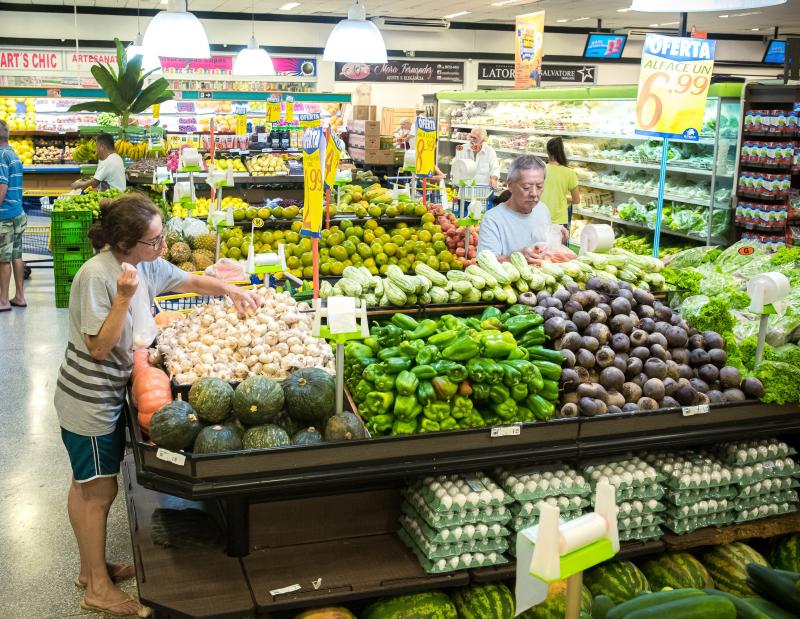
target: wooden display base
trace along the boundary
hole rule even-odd
[[[682,535],[667,533],[662,538],[668,551],[681,551],[698,547],[731,543],[736,541],[754,538],[768,538],[791,533],[800,532],[800,511],[775,517],[751,521],[719,528],[713,527],[704,528]]]

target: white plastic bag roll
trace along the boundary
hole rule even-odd
[[[607,224],[589,224],[583,227],[580,238],[580,254],[588,252],[601,252],[606,251],[614,246],[615,236],[611,225]]]
[[[790,284],[788,278],[780,272],[769,272],[754,277],[749,280],[747,284],[747,293],[751,300],[750,311],[756,313],[761,313],[766,305],[774,304],[785,298],[790,293]]]
[[[476,175],[477,169],[475,161],[467,159],[457,159],[459,158],[453,160],[451,167],[451,174],[452,182],[456,184],[463,181],[472,181]]]

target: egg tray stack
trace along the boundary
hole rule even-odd
[[[664,452],[647,455],[647,460],[664,478],[666,509],[663,518],[665,526],[674,533],[680,535],[702,528],[730,524],[735,519],[734,500],[736,496],[735,478],[730,468],[711,455],[704,452]]]
[[[508,537],[511,533],[505,525],[513,518],[508,504],[513,500],[492,480],[481,472],[469,475],[457,475],[429,477],[408,486],[403,492],[404,499],[398,536],[415,554],[424,570],[430,574],[440,574],[464,569],[485,567],[507,563],[508,559],[504,555],[509,546]]]
[[[594,462],[585,467],[584,474],[590,482],[593,496],[598,482],[606,481],[616,488],[616,497],[618,508],[618,529],[620,541],[650,541],[660,539],[663,533],[661,527],[665,507],[661,500],[664,494],[664,490],[661,484],[663,478],[653,466],[636,456],[630,456],[621,460],[609,462]]]
[[[582,515],[590,503],[591,489],[584,477],[574,469],[562,464],[553,464],[522,470],[510,471],[502,469],[495,470],[495,478],[499,480],[503,489],[516,501],[509,507],[513,516],[508,526],[515,534],[539,523],[540,503],[544,502],[559,508],[561,519],[565,521],[572,520]],[[514,556],[516,551],[516,544],[512,543],[508,553]]]
[[[722,444],[717,447],[716,453],[720,459],[728,465],[737,481],[737,493],[733,501],[736,523],[743,522],[775,516],[797,511],[798,505],[797,478],[800,474],[800,468],[792,457],[797,453],[784,442],[773,438],[756,441],[741,441]]]

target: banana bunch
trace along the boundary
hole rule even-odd
[[[118,140],[115,144],[115,150],[121,157],[130,159],[131,160],[136,160],[144,158],[147,154],[148,150],[148,142],[144,141],[137,144],[133,144],[126,140]]]
[[[87,140],[80,143],[72,152],[72,160],[76,162],[81,163],[92,161],[96,161],[98,157],[96,150],[96,145],[94,140]]]

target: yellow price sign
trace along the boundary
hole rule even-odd
[[[281,106],[281,100],[279,96],[269,96],[267,104],[267,122],[274,123],[278,122],[280,120]]]
[[[711,40],[663,36],[656,34],[647,34],[643,48],[636,111],[636,134],[699,141],[708,91],[712,76],[716,41]]]
[[[303,141],[304,189],[304,204],[302,214],[301,234],[318,237],[321,231],[323,214],[324,177],[322,168],[324,145],[323,133],[321,128],[314,128],[305,130]]]
[[[257,217],[252,220],[252,225],[255,227],[259,228],[263,227],[264,223],[263,219]]]
[[[247,135],[247,123],[246,108],[243,106],[237,106],[235,112],[236,130],[235,128],[236,135],[241,136]]]
[[[152,107],[152,116],[154,120],[156,120],[160,118],[160,104],[154,104]]]
[[[329,187],[333,187],[338,169],[338,165],[341,155],[344,150],[344,143],[336,136],[332,132],[328,134],[325,151],[325,184]]]
[[[286,123],[292,123],[294,118],[294,97],[290,96],[287,96],[284,103],[284,119]]]
[[[313,114],[300,114],[298,117],[299,121],[299,125],[303,128],[317,128],[321,126],[320,114],[315,113]]]
[[[433,174],[435,170],[435,159],[437,139],[436,122],[435,118],[425,117],[417,117],[416,146],[416,161],[415,170],[417,175],[424,176],[428,176]]]

